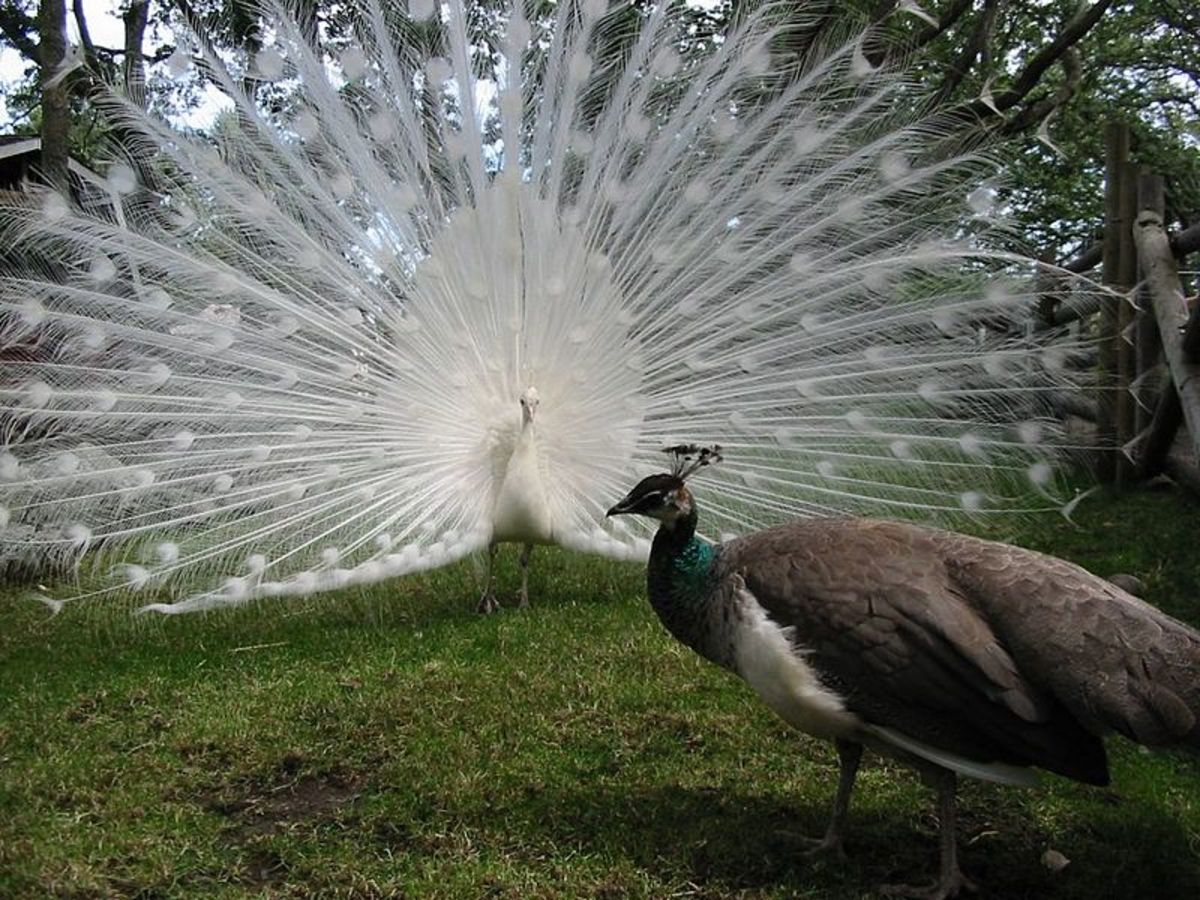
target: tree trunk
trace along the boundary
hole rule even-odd
[[[69,189],[68,174],[70,120],[68,77],[62,77],[61,68],[66,55],[66,0],[41,0],[38,15],[40,77],[43,88],[41,101],[42,119],[41,137],[42,144],[41,176],[46,183],[66,195]]]
[[[146,107],[145,86],[145,66],[143,54],[143,41],[148,18],[149,0],[133,0],[123,15],[124,27],[124,44],[123,75],[128,95],[142,107]]]
[[[1139,214],[1134,234],[1148,292],[1159,327],[1163,348],[1163,356],[1167,361],[1196,456],[1200,459],[1200,364],[1189,362],[1183,351],[1183,328],[1189,318],[1175,262],[1160,216],[1154,210],[1143,210]]]

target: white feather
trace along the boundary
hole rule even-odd
[[[481,54],[469,3],[427,4],[442,37],[437,59],[396,34],[390,7],[366,0],[347,6],[360,42],[325,56],[281,9],[256,66],[292,94],[283,114],[259,106],[215,56],[204,65],[237,109],[214,128],[218,147],[178,134],[132,102],[111,101],[144,166],[168,160],[148,194],[125,162],[111,174],[112,208],[73,209],[60,197],[0,207],[2,238],[29,253],[29,269],[0,278],[0,346],[44,350],[7,356],[0,405],[7,428],[0,466],[13,539],[33,558],[74,561],[91,546],[125,547],[158,583],[191,595],[171,611],[361,584],[453,561],[500,537],[532,536],[623,558],[644,555],[647,532],[606,523],[603,512],[633,476],[661,469],[664,443],[722,443],[728,461],[708,478],[708,519],[716,532],[742,532],[787,517],[833,512],[955,514],[970,491],[972,512],[1023,505],[1006,485],[1053,455],[1058,429],[1039,400],[1071,376],[1023,338],[981,333],[975,322],[1026,316],[1025,260],[1004,250],[966,199],[993,174],[986,159],[937,155],[947,142],[904,79],[865,64],[857,37],[795,67],[769,52],[784,24],[765,11],[747,15],[705,53],[681,58],[675,6],[653,3],[632,32],[601,5],[561,1],[550,18],[504,14],[498,59]],[[541,393],[535,443],[520,446],[516,402],[531,384]],[[240,582],[249,554],[265,559],[265,571]],[[1034,445],[1015,436],[1019,422],[1040,424]],[[339,547],[340,569],[323,568],[322,549]],[[79,460],[70,472],[53,462],[67,449]],[[996,277],[1011,288],[983,290]]]
[[[972,760],[935,747],[886,727],[867,724],[864,730],[889,745],[962,775],[1012,786],[1033,787],[1040,784],[1039,774],[1033,769],[996,762],[988,763]]]
[[[787,631],[770,620],[750,591],[743,588],[737,592],[737,607],[743,616],[732,635],[736,671],[755,691],[766,705],[792,726],[814,736],[830,739],[854,736],[862,724],[857,715],[847,710],[839,695],[822,685],[815,671],[805,661],[803,652],[795,647]]]

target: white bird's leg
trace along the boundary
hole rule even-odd
[[[956,816],[956,791],[957,777],[955,773],[940,767],[930,767],[922,770],[923,777],[934,785],[938,793],[940,864],[939,878],[935,884],[925,887],[918,887],[902,885],[889,885],[881,887],[881,893],[890,896],[917,898],[921,900],[945,900],[958,896],[962,891],[976,892],[978,887],[962,873],[957,861]]]
[[[519,559],[521,574],[521,585],[518,598],[518,608],[526,608],[529,606],[528,593],[528,572],[530,560],[534,547],[532,543],[524,543],[522,551]]]
[[[862,755],[863,748],[861,744],[838,738],[835,742],[840,764],[839,779],[831,817],[824,837],[820,839],[811,839],[804,855],[812,855],[828,852],[840,858],[845,856],[842,834],[849,811],[851,796]]]
[[[494,541],[488,546],[488,560],[484,591],[477,606],[477,611],[481,614],[490,614],[498,611],[500,607],[495,595],[494,585],[495,579],[495,563],[498,546]]]

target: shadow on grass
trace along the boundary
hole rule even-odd
[[[505,844],[520,834],[532,847],[565,848],[627,862],[665,881],[695,886],[699,896],[731,896],[766,890],[773,895],[843,898],[873,896],[884,883],[926,884],[936,876],[938,862],[937,831],[932,795],[907,817],[875,811],[866,797],[852,814],[847,833],[847,857],[805,856],[805,838],[821,835],[827,823],[828,805],[795,805],[767,795],[669,785],[633,791],[616,783],[541,794],[525,802],[448,813],[464,828],[492,834]],[[998,805],[1008,808],[997,817],[977,804],[960,804],[959,856],[965,871],[982,886],[984,896],[1006,898],[1176,898],[1200,896],[1200,865],[1185,828],[1160,809],[1106,800],[1113,808],[1097,812],[1093,804],[1078,805],[1054,838],[1028,818],[1017,793],[1005,792]],[[1053,873],[1041,863],[1042,853],[1053,846],[1071,858],[1065,870]],[[389,831],[376,827],[377,838],[386,845]]]

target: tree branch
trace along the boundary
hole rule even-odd
[[[1039,123],[1069,101],[1077,91],[1082,81],[1082,66],[1077,48],[1071,46],[1064,53],[1060,61],[1064,71],[1064,81],[1051,96],[1029,104],[1017,115],[1004,126],[1003,133],[1007,135],[1018,134]]]
[[[975,63],[979,55],[992,39],[998,10],[998,0],[986,0],[976,26],[956,59],[951,63],[949,71],[934,95],[934,103],[939,106],[948,101]]]
[[[1001,116],[1019,104],[1034,90],[1049,67],[1053,65],[1088,34],[1112,4],[1112,0],[1098,0],[1093,5],[1081,9],[1052,41],[1041,48],[1017,75],[1009,88],[986,100],[982,96],[954,108],[954,114],[962,119],[983,123]],[[1021,127],[1004,126],[1007,133],[1020,130],[1036,119],[1021,114]],[[1072,79],[1071,70],[1068,70],[1068,82]],[[1072,94],[1077,85],[1069,85]],[[1057,102],[1048,108],[1052,111]]]
[[[1112,0],[1098,0],[1094,4],[1079,11],[1055,38],[1032,57],[1010,87],[994,98],[995,105],[1001,113],[1012,108],[1019,103],[1035,88],[1046,71],[1061,58],[1063,54],[1086,36],[1112,4]],[[985,111],[986,106],[979,102]]]
[[[101,75],[100,61],[94,44],[92,40],[81,0],[73,0],[72,7],[72,14],[78,30],[86,64],[89,70],[97,75]]]
[[[928,24],[920,31],[906,48],[909,53],[916,51],[929,44],[956,24],[961,17],[973,6],[973,0],[955,0],[943,13],[938,19],[937,25]]]
[[[0,7],[0,34],[27,59],[34,62],[39,60],[39,45],[29,36],[37,29],[35,19],[26,14],[14,3],[2,3]]]

